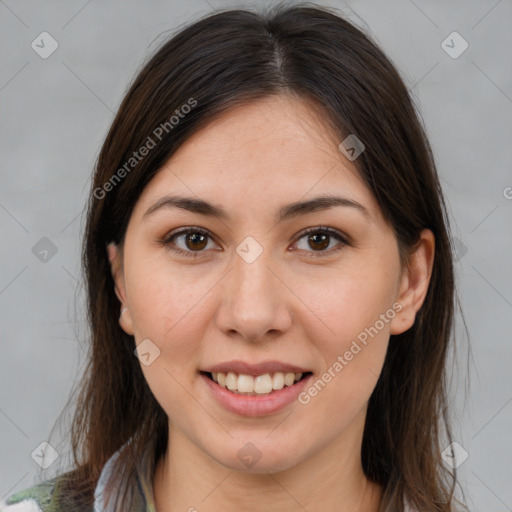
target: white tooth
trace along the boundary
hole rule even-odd
[[[272,378],[270,374],[266,374],[258,376],[254,379],[254,392],[261,394],[265,394],[271,392],[273,388],[272,383]]]
[[[216,382],[218,381],[217,377],[217,373],[216,372],[212,372],[211,375],[212,375],[212,379]]]
[[[294,384],[295,374],[293,373],[286,373],[285,375],[284,382],[285,386],[290,386]]]
[[[278,372],[273,375],[272,380],[272,386],[274,390],[278,390],[283,388],[284,386],[284,381],[285,377],[283,373],[282,372]]]
[[[230,390],[236,390],[237,388],[237,379],[238,381],[236,374],[232,373],[233,372],[228,372],[227,374],[225,383],[227,388]]]
[[[237,388],[239,392],[246,392],[250,393],[254,392],[254,377],[249,375],[240,374],[238,377],[238,384]]]
[[[232,372],[224,373],[222,372],[212,373],[212,378],[222,386],[236,393],[245,393],[268,394],[275,390],[279,390],[286,386],[291,386],[302,377],[303,373],[294,373],[290,372],[286,373],[281,372],[277,372],[273,374],[265,374],[254,377],[249,375],[241,374],[239,375]]]

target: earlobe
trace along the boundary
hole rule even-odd
[[[407,267],[403,269],[397,301],[401,304],[402,308],[392,321],[390,333],[394,335],[402,333],[409,329],[414,323],[416,315],[423,303],[427,294],[430,282],[434,260],[435,244],[435,238],[431,230],[425,228],[420,235],[420,239],[417,245],[409,256]]]
[[[117,297],[121,304],[121,310],[119,318],[119,324],[126,333],[132,335],[134,334],[131,316],[129,309],[127,306],[127,302],[124,284],[124,278],[122,268],[122,255],[117,245],[113,241],[107,245],[107,251],[111,269],[112,276],[114,281],[114,289]]]
[[[125,307],[123,307],[119,318],[119,323],[121,327],[126,333],[130,335],[134,335],[134,333],[131,316],[129,308]]]
[[[125,299],[124,288],[124,283],[122,283],[122,274],[121,255],[118,246],[114,242],[110,242],[107,246],[107,251],[110,264],[111,271],[115,286],[115,293],[119,300],[122,304],[127,301]]]

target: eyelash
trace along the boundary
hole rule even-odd
[[[325,226],[314,227],[308,228],[299,233],[294,244],[305,236],[312,233],[319,233],[326,234],[337,239],[340,243],[338,247],[333,249],[318,251],[308,251],[308,256],[313,258],[329,256],[342,249],[350,244],[346,238],[338,231]],[[179,254],[189,257],[195,258],[199,257],[204,250],[200,251],[186,251],[176,247],[173,247],[171,243],[173,239],[180,235],[191,233],[196,233],[207,236],[211,239],[214,239],[210,231],[197,227],[187,227],[171,233],[164,237],[160,242],[162,245],[170,247],[170,249]]]

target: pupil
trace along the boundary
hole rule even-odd
[[[329,235],[327,234],[313,234],[309,236],[309,241],[314,243],[312,244],[319,243],[315,241],[316,237],[321,239],[321,246],[315,248],[319,249],[323,249],[329,246],[328,241]],[[311,247],[314,248],[316,247]]]
[[[312,242],[312,248],[317,249],[325,249],[328,245],[329,234],[320,234],[316,233],[309,236],[309,242]],[[205,247],[206,235],[199,233],[195,233],[187,235],[187,245],[191,242],[192,247],[189,246],[189,248],[201,249]]]
[[[189,246],[189,248],[194,249],[200,249],[204,248],[205,244],[206,237],[204,234],[198,233],[192,233],[194,234],[189,234],[186,239],[187,241],[187,246],[189,242],[192,242],[192,247]],[[202,243],[204,245],[201,245],[201,241]],[[199,241],[199,244],[196,243]]]

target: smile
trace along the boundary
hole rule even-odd
[[[209,396],[224,409],[237,415],[253,417],[269,415],[277,412],[296,401],[298,396],[305,388],[313,375],[312,372],[301,373],[283,372],[268,373],[254,376],[243,374],[236,374],[232,372],[208,372],[200,371],[200,377],[206,386]]]
[[[221,372],[213,372],[205,374],[220,386],[236,394],[241,394],[247,396],[253,396],[266,395],[290,386],[302,379],[304,374],[290,372],[286,373],[280,372],[271,373],[255,376],[244,374],[238,374],[231,372],[227,373]],[[308,371],[304,376],[308,375]]]

